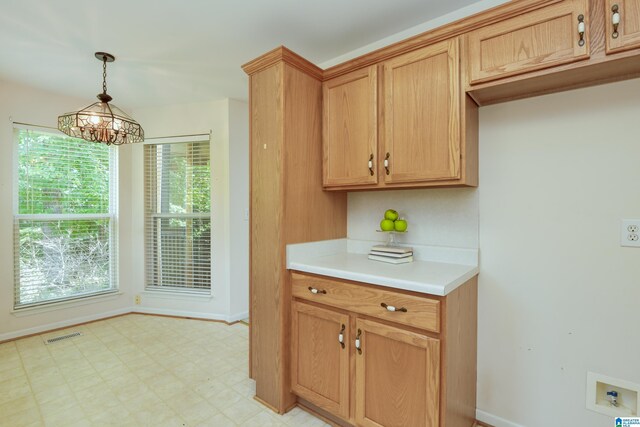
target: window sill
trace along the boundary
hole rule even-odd
[[[113,300],[123,295],[123,292],[115,291],[114,292],[70,300],[49,303],[45,305],[15,309],[11,311],[11,314],[17,317],[21,317],[33,315],[64,309]]]
[[[213,299],[213,295],[210,293],[191,293],[182,291],[162,290],[146,290],[140,293],[151,298],[169,299],[176,300],[191,300],[210,301]]]

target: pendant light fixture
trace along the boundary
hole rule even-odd
[[[141,126],[133,119],[116,106],[108,103],[113,99],[107,94],[106,77],[106,62],[114,62],[115,57],[109,53],[101,52],[96,52],[94,57],[103,62],[103,92],[97,95],[98,101],[78,111],[67,113],[58,117],[58,129],[67,135],[93,142],[104,143],[108,145],[119,145],[144,141],[144,132]]]

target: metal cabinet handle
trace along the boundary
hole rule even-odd
[[[386,173],[386,175],[388,175],[390,174],[389,165],[390,153],[387,152],[384,161],[384,166]]]
[[[404,307],[397,308],[397,307],[391,305],[387,305],[385,302],[381,303],[381,306],[391,312],[397,312],[397,311],[406,313],[408,310]]]
[[[578,33],[580,38],[578,44],[581,47],[585,45],[585,32],[586,26],[584,20],[585,19],[583,14],[578,15]]]
[[[613,29],[612,38],[616,39],[619,36],[618,29],[620,23],[621,17],[619,12],[619,8],[618,4],[614,4],[611,9],[612,13],[611,19],[612,21]]]
[[[373,154],[371,154],[368,161],[368,166],[370,173],[371,176],[375,175],[374,174],[373,163],[374,158]]]
[[[362,332],[361,329],[358,329],[357,331],[357,335],[355,341],[355,348],[357,349],[358,353],[358,354],[362,354],[361,341],[361,336]]]
[[[343,323],[341,326],[341,330],[338,337],[338,340],[343,350],[345,348],[344,337],[344,335],[346,327]]]
[[[308,290],[313,294],[325,294],[327,293],[326,290],[320,290],[312,287],[308,287]]]

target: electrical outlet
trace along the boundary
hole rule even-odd
[[[136,295],[135,298],[135,303],[136,305],[140,305],[141,303],[141,297],[140,295]]]
[[[621,222],[621,229],[620,242],[621,246],[630,247],[640,247],[640,219],[623,219]]]

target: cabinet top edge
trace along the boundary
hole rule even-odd
[[[246,74],[251,75],[268,68],[280,62],[286,63],[306,73],[319,80],[323,80],[323,70],[304,58],[284,46],[280,46],[272,50],[245,64],[242,67]]]

